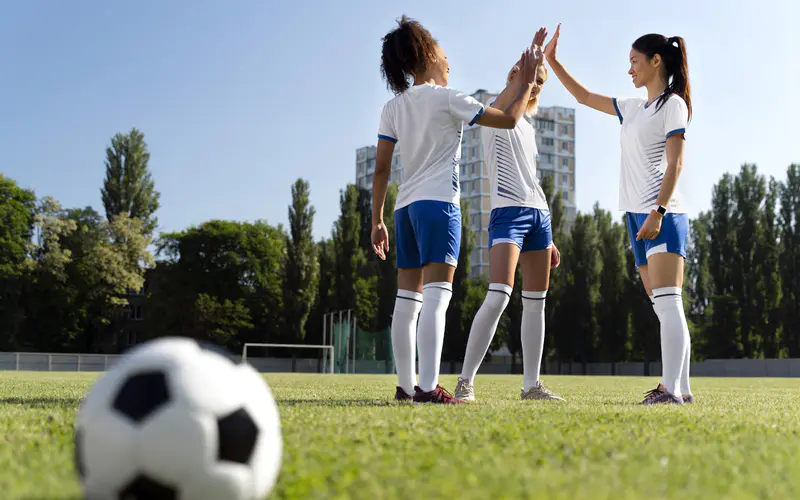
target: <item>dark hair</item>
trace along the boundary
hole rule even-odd
[[[645,55],[650,59],[658,53],[661,57],[665,68],[668,85],[666,91],[657,101],[657,110],[661,107],[671,94],[675,94],[683,98],[687,105],[689,118],[692,116],[691,94],[690,89],[688,66],[685,40],[678,36],[667,38],[659,34],[649,34],[641,37],[633,43],[632,48]]]
[[[437,43],[429,31],[418,22],[403,15],[398,22],[398,27],[391,31],[383,38],[381,70],[387,83],[387,87],[397,95],[410,88],[409,78],[416,74],[424,73],[435,56],[435,48]]]

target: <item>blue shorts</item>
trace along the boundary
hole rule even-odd
[[[429,263],[444,263],[457,267],[461,238],[461,215],[460,206],[451,203],[429,200],[421,200],[394,211],[395,238],[397,250],[397,260],[396,265],[398,269],[420,268]]]
[[[657,253],[674,253],[686,258],[686,243],[689,230],[689,221],[688,214],[667,213],[663,218],[660,232],[654,240],[643,239],[636,242],[636,236],[649,214],[627,212],[626,217],[629,237],[634,254],[637,267],[646,265],[648,257]]]
[[[492,210],[488,229],[489,235],[489,249],[495,244],[504,243],[512,243],[518,246],[522,252],[542,250],[552,247],[552,237],[551,216],[549,210],[545,210],[526,207],[512,207],[497,208]]]

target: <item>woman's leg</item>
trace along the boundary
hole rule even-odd
[[[497,328],[501,316],[509,301],[513,287],[515,272],[520,253],[520,247],[513,243],[501,243],[492,246],[489,253],[490,263],[490,284],[484,301],[474,318],[469,335],[462,371],[456,391],[456,397],[463,397],[467,399],[473,399],[471,387],[479,367],[487,352]],[[463,387],[464,391],[458,390]]]
[[[422,306],[420,314],[418,336],[419,370],[419,387],[423,393],[427,393],[435,390],[438,385],[439,372],[446,320],[446,314],[452,294],[452,284],[455,267],[444,263],[432,262],[425,265],[423,269]]]
[[[523,311],[521,325],[521,341],[523,356],[523,394],[541,385],[539,378],[544,345],[545,325],[545,308],[546,296],[549,285],[551,258],[551,248],[540,250],[524,252],[521,257],[521,263],[523,279],[523,290],[522,299]]]
[[[414,395],[416,383],[416,370],[415,366],[417,331],[417,322],[423,302],[422,287],[422,269],[417,268],[398,269],[398,291],[393,314],[391,328],[391,335],[393,354],[398,380],[398,386],[403,392],[397,391],[395,398],[399,400],[408,399]]]
[[[647,274],[652,293],[654,308],[659,319],[662,351],[662,383],[666,391],[680,398],[684,390],[688,391],[688,355],[690,351],[690,338],[683,305],[682,294],[684,258],[676,253],[661,252],[650,255],[648,259]],[[686,368],[686,378],[682,379],[684,368]],[[682,380],[686,386],[682,388]]]

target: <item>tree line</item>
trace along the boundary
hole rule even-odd
[[[370,252],[371,192],[350,184],[340,191],[339,214],[329,237],[315,242],[312,232],[315,210],[310,201],[310,183],[300,178],[293,184],[287,224],[212,220],[180,231],[155,234],[160,197],[148,166],[150,156],[143,134],[136,129],[114,136],[107,150],[101,191],[104,215],[90,207],[65,209],[51,197],[40,198],[0,174],[0,349],[63,352],[119,352],[128,347],[132,320],[137,324],[136,342],[167,335],[189,336],[240,351],[244,342],[321,344],[323,316],[332,311],[352,309],[362,330],[384,333],[390,326],[397,285],[392,250],[385,262]],[[684,297],[696,358],[800,357],[800,166],[789,166],[784,181],[763,177],[754,165],[743,165],[737,175],[725,174],[713,188],[711,209],[691,221]],[[658,323],[635,267],[623,219],[596,205],[590,213],[578,213],[567,232],[563,199],[547,177],[542,184],[551,205],[554,240],[562,252],[562,266],[552,272],[547,304],[546,358],[566,362],[621,362],[660,360]],[[467,199],[462,200],[462,245],[448,317],[443,359],[453,363],[462,359],[472,319],[483,300],[488,283],[484,277],[470,277],[470,258],[476,245]],[[516,360],[521,353],[520,335],[521,301],[519,272],[516,287],[492,345],[495,350],[505,344]],[[384,217],[391,236],[393,232],[393,209],[398,187],[389,186]]]

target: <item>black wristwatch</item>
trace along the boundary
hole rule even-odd
[[[657,213],[663,217],[667,212],[667,208],[663,206],[659,205],[657,205],[655,209]]]

